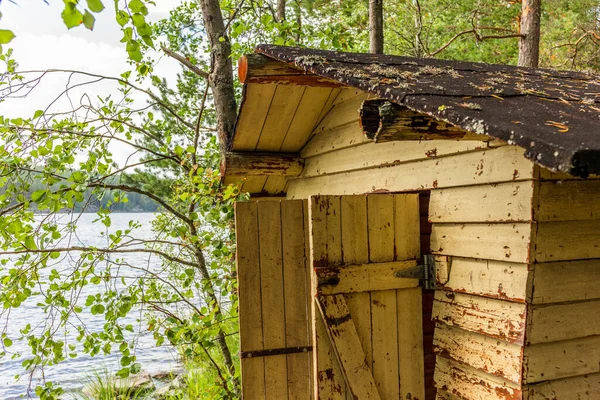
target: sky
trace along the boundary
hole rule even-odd
[[[130,68],[127,63],[127,55],[124,44],[120,42],[122,34],[114,16],[113,0],[102,0],[107,9],[96,15],[95,29],[91,31],[82,26],[71,29],[66,28],[61,18],[63,4],[62,0],[48,0],[49,5],[42,0],[5,0],[0,2],[0,11],[2,15],[0,22],[0,29],[11,29],[17,37],[7,46],[14,49],[13,57],[19,64],[19,70],[30,70],[63,69],[78,70],[116,77]],[[52,75],[35,89],[33,93],[24,99],[11,100],[0,104],[0,115],[31,117],[36,110],[45,108],[64,88],[67,81],[66,75]],[[149,8],[148,21],[155,21],[167,17],[170,10],[178,4],[181,0],[157,0],[157,5]],[[163,56],[155,68],[155,73],[168,79],[173,79],[179,70],[178,62]],[[116,94],[115,85],[103,83],[88,89],[95,95],[106,96],[112,93]],[[132,150],[116,145],[112,147],[116,161],[124,159]],[[64,108],[65,103],[57,105]],[[5,66],[0,66],[1,73]],[[80,93],[72,97],[77,98]]]

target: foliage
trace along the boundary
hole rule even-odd
[[[25,118],[0,118],[0,189],[0,246],[2,253],[0,300],[4,307],[3,318],[10,311],[36,299],[44,299],[38,305],[48,317],[37,325],[23,323],[19,337],[2,334],[4,355],[11,356],[11,346],[16,340],[28,343],[31,353],[22,363],[28,374],[85,353],[92,356],[119,351],[122,369],[116,375],[123,377],[141,370],[135,354],[136,333],[150,331],[159,346],[166,342],[181,347],[185,355],[206,359],[216,375],[215,398],[234,397],[240,388],[234,352],[236,329],[236,287],[233,268],[233,234],[230,228],[234,202],[240,195],[237,187],[220,187],[218,147],[212,129],[202,125],[212,117],[199,105],[204,93],[180,78],[177,91],[167,89],[166,83],[158,78],[151,79],[153,90],[144,89],[129,82],[129,72],[118,78],[64,71],[72,78],[71,86],[57,98],[56,102],[77,88],[96,83],[115,84],[120,97],[95,98],[86,95],[70,110],[40,110]],[[162,207],[153,224],[153,238],[140,237],[138,223],[133,219],[125,230],[110,230],[113,219],[110,209],[126,202],[130,194],[142,195]],[[78,244],[76,227],[81,215],[80,205],[89,203],[95,199],[104,199],[95,221],[105,238],[105,247]],[[15,63],[5,56],[13,72],[4,75],[4,100],[30,93],[47,73],[15,73]],[[110,147],[112,141],[127,145],[140,158],[116,164]],[[103,317],[105,324],[100,332],[81,323],[83,313]],[[58,398],[63,391],[54,385],[37,389],[42,399]],[[137,325],[124,322],[129,314],[145,314]],[[60,212],[65,210],[72,210],[67,220]],[[131,260],[132,252],[146,257]],[[43,217],[35,216],[34,210],[46,213]]]

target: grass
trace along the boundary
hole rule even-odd
[[[74,395],[74,398],[78,400],[116,400],[131,399],[136,400],[143,399],[145,394],[147,393],[147,390],[136,390],[127,387],[127,384],[118,386],[124,387],[125,389],[116,391],[117,382],[121,382],[120,378],[115,377],[114,374],[105,369],[101,371],[94,371],[91,375],[86,378],[86,383],[83,389],[78,393]]]

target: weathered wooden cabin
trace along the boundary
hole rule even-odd
[[[549,400],[600,399],[600,83],[596,77],[578,73],[379,55],[343,53],[263,45],[239,61],[239,76],[244,85],[243,100],[231,146],[223,166],[224,182],[238,183],[253,199],[236,205],[242,374],[244,399],[330,399]]]

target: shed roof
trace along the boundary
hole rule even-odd
[[[258,45],[256,52],[316,75],[368,92],[413,110],[446,121],[463,129],[501,139],[524,148],[526,157],[547,168],[581,176],[600,173],[600,77],[578,72],[520,68],[511,66],[357,53],[348,53],[269,45]]]

